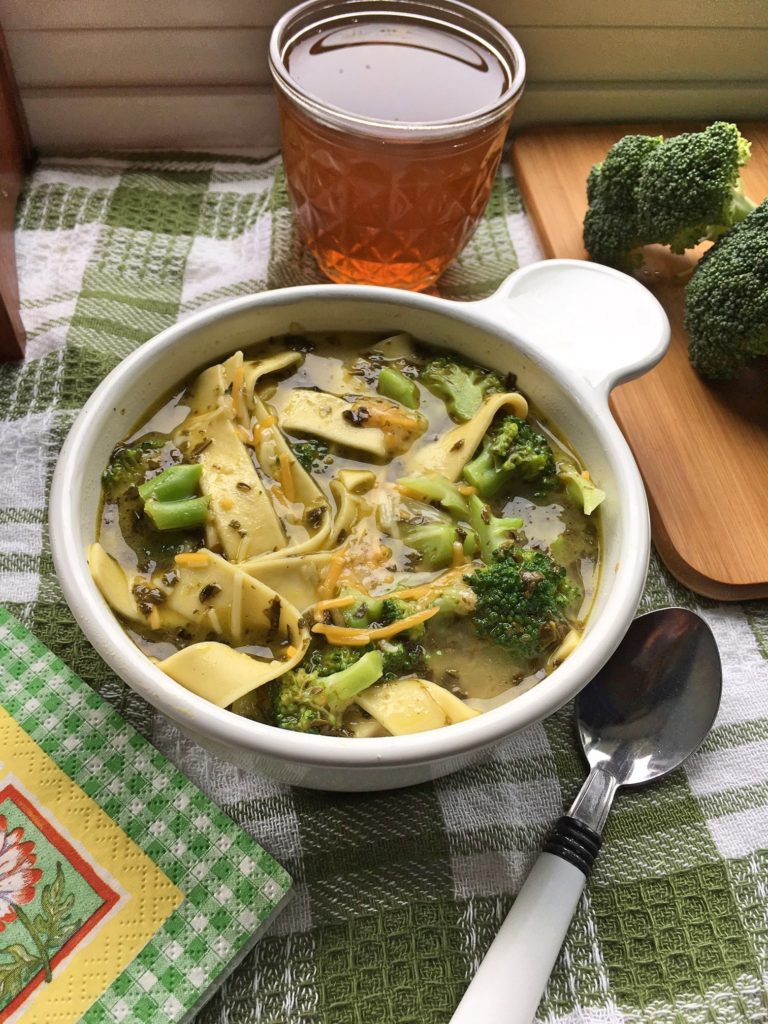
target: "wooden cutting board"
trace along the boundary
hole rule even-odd
[[[707,383],[690,367],[682,318],[684,285],[677,276],[690,266],[704,246],[681,258],[658,250],[649,252],[650,270],[638,275],[664,306],[673,328],[670,350],[658,366],[639,379],[615,388],[611,400],[612,410],[631,447],[645,481],[651,512],[654,542],[667,567],[686,587],[711,598],[729,601],[768,596],[768,358],[759,360],[735,382]],[[602,159],[612,144],[629,131],[668,135],[704,125],[647,125],[577,126],[529,129],[516,136],[511,155],[522,194],[547,257],[587,258],[582,244],[582,221],[586,207],[585,182],[591,166]],[[768,193],[768,124],[740,123],[741,132],[752,141],[752,160],[742,173],[746,192],[757,203]]]

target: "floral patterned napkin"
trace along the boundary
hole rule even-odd
[[[155,1024],[188,1020],[252,946],[258,930],[283,902],[292,881],[272,858],[19,623],[0,608],[0,1023],[65,1024],[127,1021],[131,1024]]]

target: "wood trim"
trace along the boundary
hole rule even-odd
[[[19,298],[14,235],[16,203],[24,182],[24,176],[32,157],[30,137],[3,34],[0,28],[0,362],[23,358],[26,337],[19,311]]]
[[[6,30],[92,28],[271,27],[280,16],[293,5],[292,0],[140,0],[3,0],[3,20]],[[697,26],[758,28],[768,26],[768,5],[762,0],[667,0],[571,0],[492,0],[474,0],[474,5],[514,28],[522,26]]]

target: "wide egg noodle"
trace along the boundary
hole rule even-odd
[[[277,663],[277,667],[269,668],[224,643],[213,641],[207,641],[191,645],[181,650],[158,664],[165,673],[187,689],[219,707],[226,707],[293,667],[299,659]]]
[[[285,509],[282,521],[288,537],[284,550],[275,554],[297,554],[315,551],[325,546],[331,531],[331,514],[327,499],[310,474],[300,465],[277,422],[265,428],[259,428],[258,424],[269,422],[269,411],[257,397],[253,396],[251,401],[254,415],[256,438],[254,448],[262,472],[277,483]],[[283,473],[288,474],[291,493],[286,495],[282,483]],[[321,515],[320,524],[314,529],[310,526],[312,514]]]
[[[321,598],[321,589],[326,570],[333,554],[330,550],[298,555],[285,553],[267,558],[250,560],[242,564],[240,568],[274,590],[303,612],[314,606]]]
[[[525,419],[528,413],[528,404],[521,394],[514,392],[491,395],[485,400],[472,419],[451,429],[435,441],[421,447],[408,462],[408,474],[431,473],[441,474],[452,482],[458,480],[466,463],[471,459],[480,444],[498,411],[506,406],[518,418]]]
[[[341,470],[329,483],[336,505],[329,541],[332,547],[342,542],[357,523],[371,510],[365,500],[365,495],[375,486],[377,478],[373,472],[365,470]]]
[[[206,552],[208,563],[200,566],[177,565],[175,584],[166,587],[166,601],[158,606],[161,628],[168,614],[183,618],[191,630],[197,632],[202,628],[220,636],[220,640],[192,644],[158,663],[159,667],[178,682],[219,706],[226,706],[239,697],[283,674],[301,661],[309,645],[309,631],[297,607],[272,588],[212,552]],[[287,657],[260,661],[234,649],[253,645],[285,650]]]
[[[365,711],[392,735],[406,735],[435,729],[473,718],[479,713],[462,702],[459,698],[433,683],[417,678],[407,678],[375,684],[356,696],[355,703]]]
[[[385,433],[379,428],[354,426],[343,414],[350,411],[350,404],[338,396],[306,389],[292,389],[281,404],[280,421],[283,429],[292,434],[307,434],[321,438],[335,444],[384,460],[388,457]]]
[[[128,575],[119,563],[107,553],[99,542],[89,545],[87,559],[91,575],[99,590],[113,611],[130,621],[144,621],[144,617],[138,607]]]
[[[250,455],[238,434],[229,411],[223,406],[214,413],[185,420],[175,434],[176,444],[186,444],[189,452],[203,467],[201,486],[204,494],[210,495],[209,518],[214,525],[225,554],[235,562],[286,547],[287,540],[272,502],[255,468]]]
[[[304,357],[299,352],[288,350],[260,359],[246,361],[243,365],[243,391],[246,405],[252,415],[254,414],[253,401],[256,391],[256,387],[262,378],[300,363]]]

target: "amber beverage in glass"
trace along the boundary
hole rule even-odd
[[[501,25],[465,4],[449,0],[432,3],[421,0],[310,0],[287,13],[273,29],[269,62],[278,91],[282,151],[288,190],[302,236],[327,276],[336,282],[377,284],[419,290],[430,286],[461,251],[478,224],[488,200],[512,114],[523,87],[526,66],[518,43]]]

